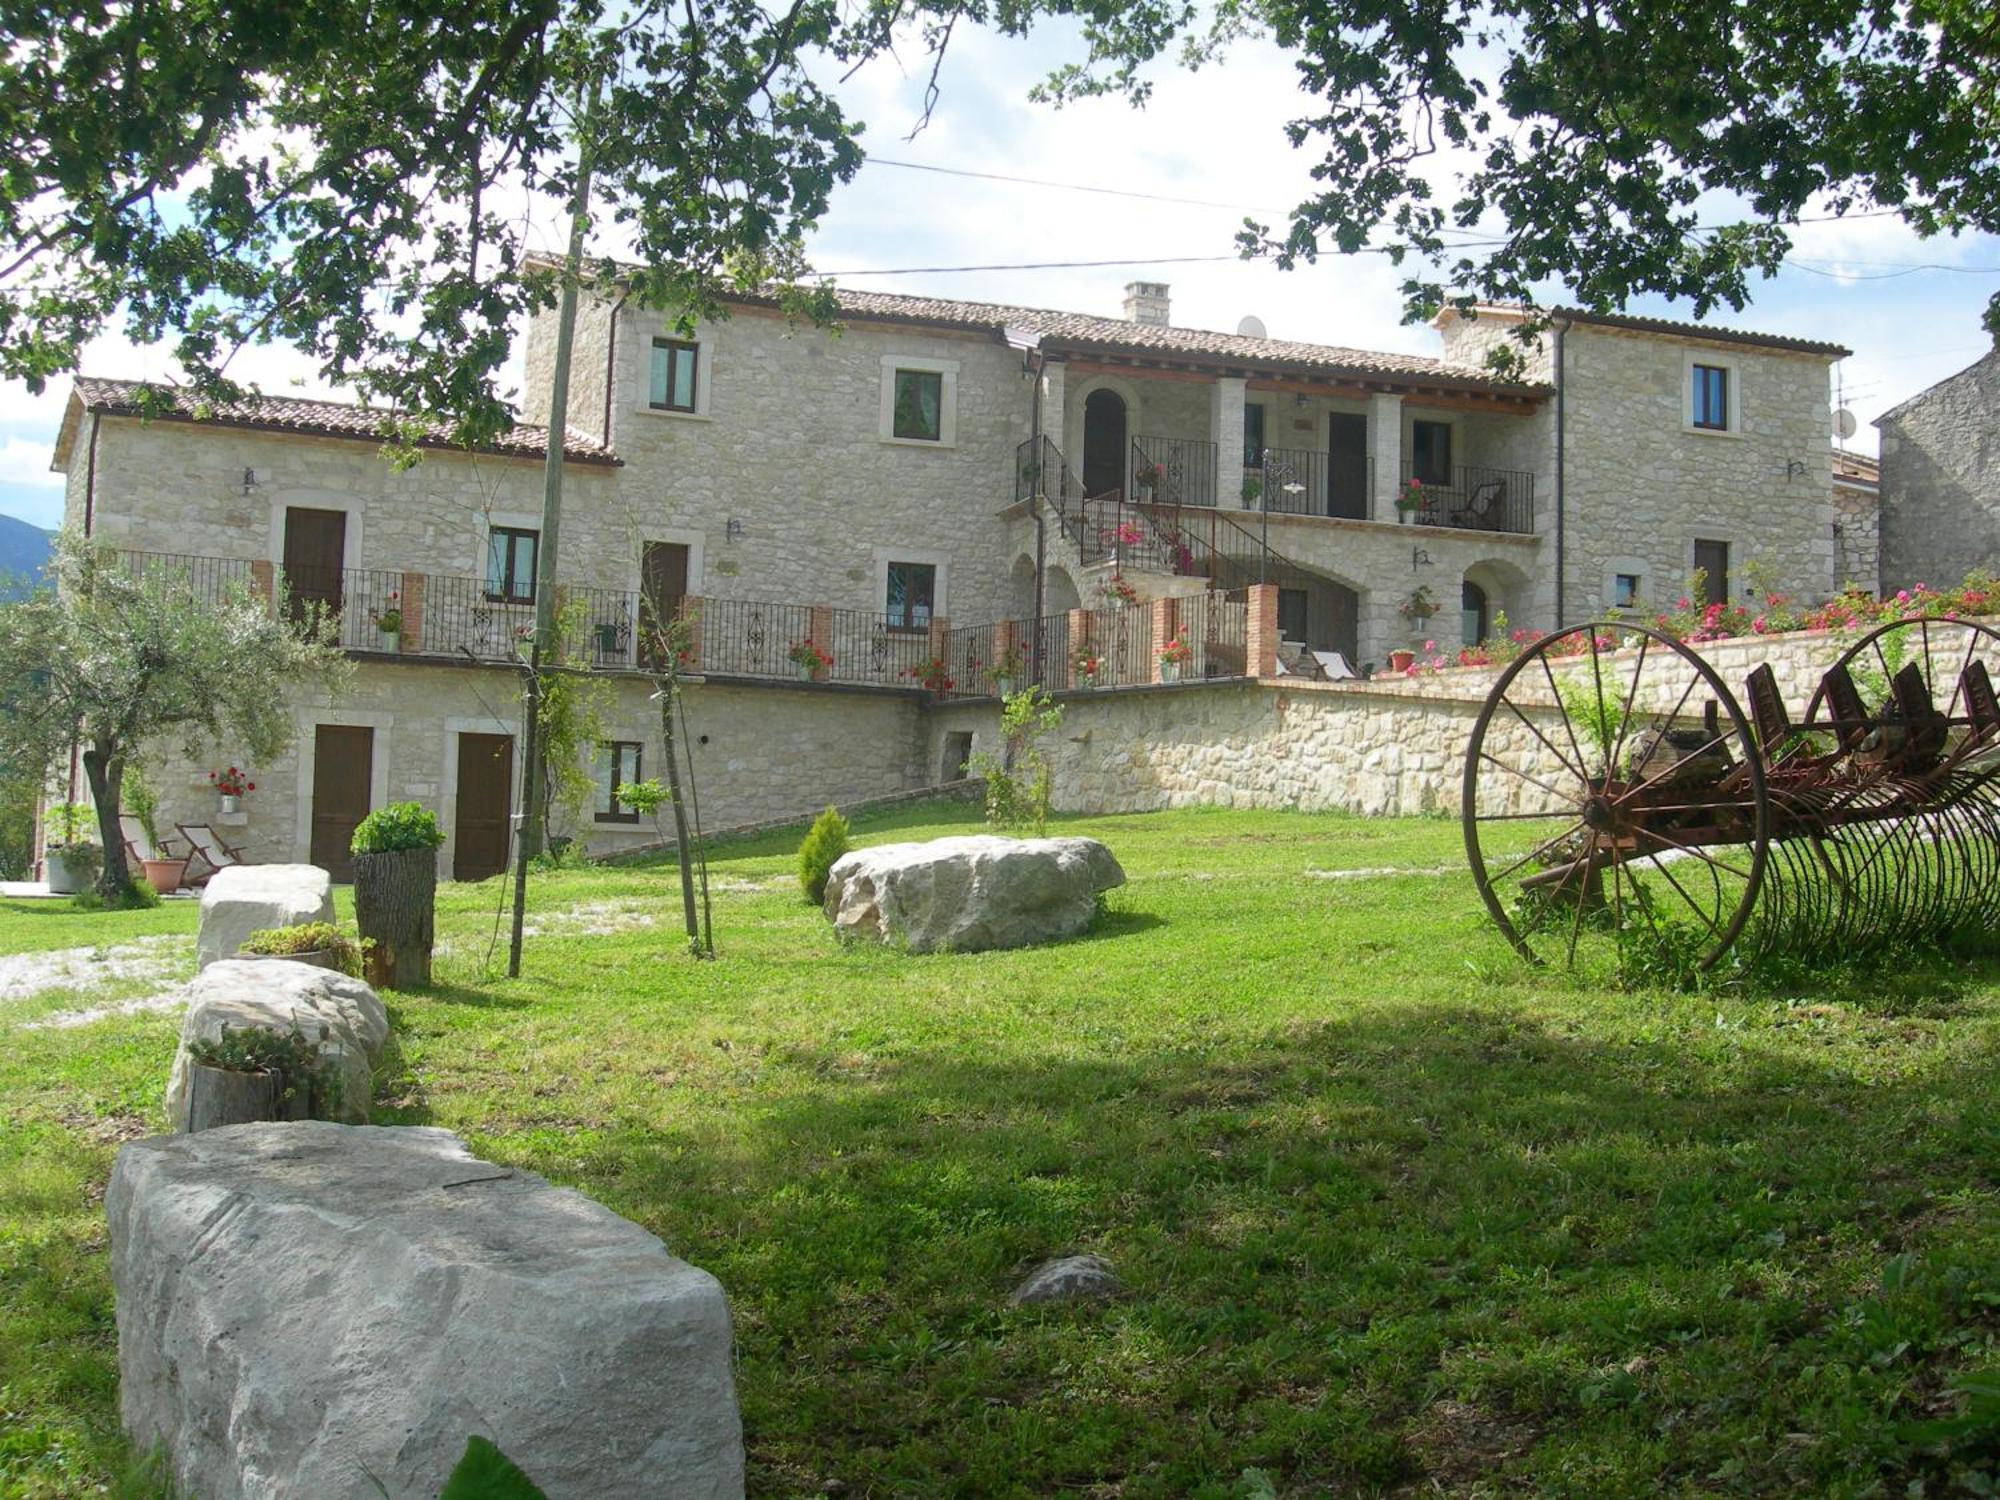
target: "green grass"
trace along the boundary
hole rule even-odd
[[[1481,921],[1453,822],[1199,811],[1059,823],[1110,842],[1132,877],[1090,936],[1045,950],[957,957],[840,950],[793,884],[794,833],[716,851],[718,961],[683,956],[672,868],[571,871],[537,880],[526,978],[503,980],[504,930],[488,968],[500,882],[442,893],[440,988],[392,998],[401,1055],[378,1089],[378,1120],[448,1125],[483,1154],[587,1191],[722,1280],[735,1315],[752,1495],[882,1495],[1304,1496],[1388,1493],[1949,1495],[1954,1468],[1903,1437],[1903,1425],[1951,1410],[1950,1379],[1993,1363],[2000,1292],[2000,1119],[1995,1107],[2000,969],[1925,962],[1826,977],[1798,993],[1614,991],[1526,969]],[[0,1054],[0,1494],[94,1495],[128,1462],[116,1436],[115,1353],[99,1198],[118,1136],[157,1127],[175,1026],[156,1014],[63,1031],[12,1029]],[[1041,1258],[1085,1249],[1108,1257],[1131,1288],[1117,1304],[1053,1311],[1008,1310],[1006,1293]],[[966,829],[972,812],[927,806],[859,824],[861,843]],[[189,909],[89,917],[84,942],[192,925]],[[0,905],[0,952],[33,946],[65,920]],[[1307,872],[1385,867],[1451,872],[1320,881]]]

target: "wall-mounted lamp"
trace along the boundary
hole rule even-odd
[[[731,517],[726,521],[725,530],[726,541],[733,542],[741,540],[745,533],[744,523],[740,519]]]
[[[1308,395],[1302,391],[1295,393],[1295,406],[1299,408],[1305,407],[1308,402]]]
[[[1797,478],[1803,478],[1807,472],[1807,466],[1804,461],[1793,459],[1786,463],[1786,475],[1787,481]]]
[[[242,494],[247,497],[257,485],[258,481],[253,469],[247,467],[243,470],[242,479]]]
[[[1413,571],[1425,567],[1433,565],[1426,549],[1420,546],[1412,548],[1412,563]]]

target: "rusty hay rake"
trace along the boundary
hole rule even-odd
[[[1518,951],[1532,960],[1576,967],[1605,943],[1658,942],[1707,970],[1733,950],[1751,959],[1779,952],[1814,959],[1995,933],[2000,914],[2000,632],[1972,621],[1918,618],[1885,624],[1859,639],[1817,680],[1801,719],[1792,720],[1773,666],[1760,663],[1746,678],[1747,712],[1702,654],[1669,636],[1611,621],[1575,626],[1536,643],[1499,676],[1472,730],[1464,769],[1463,824],[1470,867],[1489,912]]]

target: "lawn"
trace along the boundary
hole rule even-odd
[[[1977,1492],[1986,1444],[1946,1459],[1912,1427],[1961,1409],[1950,1381],[1991,1365],[2000,1328],[1999,968],[1930,960],[1825,976],[1792,992],[1617,990],[1525,968],[1481,918],[1454,822],[1195,811],[1060,823],[1111,843],[1131,877],[1090,936],[1043,950],[960,957],[840,950],[788,879],[795,834],[725,847],[712,858],[719,959],[699,965],[681,954],[670,869],[575,870],[537,880],[525,978],[505,981],[499,882],[442,893],[440,988],[391,998],[401,1054],[378,1086],[378,1121],[447,1125],[487,1156],[583,1189],[719,1277],[733,1306],[752,1495],[1213,1496],[1423,1494],[1935,1496]],[[89,996],[1,1002],[0,1494],[104,1494],[129,1462],[116,1434],[115,1353],[100,1197],[118,1139],[158,1127],[175,1020],[145,1011],[64,1028],[28,1024]],[[189,909],[78,918],[0,902],[0,953],[192,929]],[[1120,1302],[1052,1311],[1010,1310],[1006,1294],[1042,1258],[1078,1250],[1105,1255],[1130,1287]],[[932,805],[862,825],[865,841],[963,831],[971,811]]]

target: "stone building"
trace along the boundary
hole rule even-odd
[[[1882,587],[1897,590],[1921,581],[1940,587],[1959,580],[1974,567],[2000,571],[2000,347],[1969,366],[1879,417],[1881,506],[1880,546]]]
[[[1877,458],[1838,449],[1834,455],[1833,485],[1836,543],[1836,582],[1841,588],[1858,587],[1874,595],[1881,591],[1880,534],[1881,502],[1880,466]]]
[[[602,848],[661,836],[617,799],[616,787],[655,774],[659,736],[649,654],[659,622],[683,619],[693,635],[690,748],[711,827],[902,791],[953,775],[977,736],[938,733],[934,705],[1036,675],[1058,687],[1153,685],[1167,678],[1361,670],[1430,639],[1446,650],[1509,624],[1542,628],[1668,599],[1700,567],[1713,591],[1740,591],[1755,563],[1776,587],[1818,599],[1837,581],[1826,407],[1832,345],[1651,320],[1562,313],[1521,376],[1497,375],[1484,356],[1520,322],[1507,308],[1439,319],[1440,355],[1426,358],[1176,327],[1165,285],[1133,282],[1121,317],[844,291],[838,332],[795,325],[756,297],[689,331],[614,294],[585,301],[574,351],[560,561],[565,618],[607,686],[593,806],[577,809],[575,833]],[[445,873],[482,876],[504,863],[519,775],[520,641],[533,616],[546,429],[527,425],[476,453],[429,441],[418,466],[398,473],[381,458],[375,412],[294,399],[142,419],[132,384],[79,378],[56,449],[72,524],[146,567],[325,607],[358,665],[341,703],[299,703],[299,741],[240,812],[220,814],[202,768],[159,750],[168,821],[212,822],[253,857],[343,865],[346,834],[369,807],[410,797],[436,806],[449,835]],[[547,416],[554,315],[528,329],[526,415]],[[810,639],[832,662],[796,666],[792,649]]]

